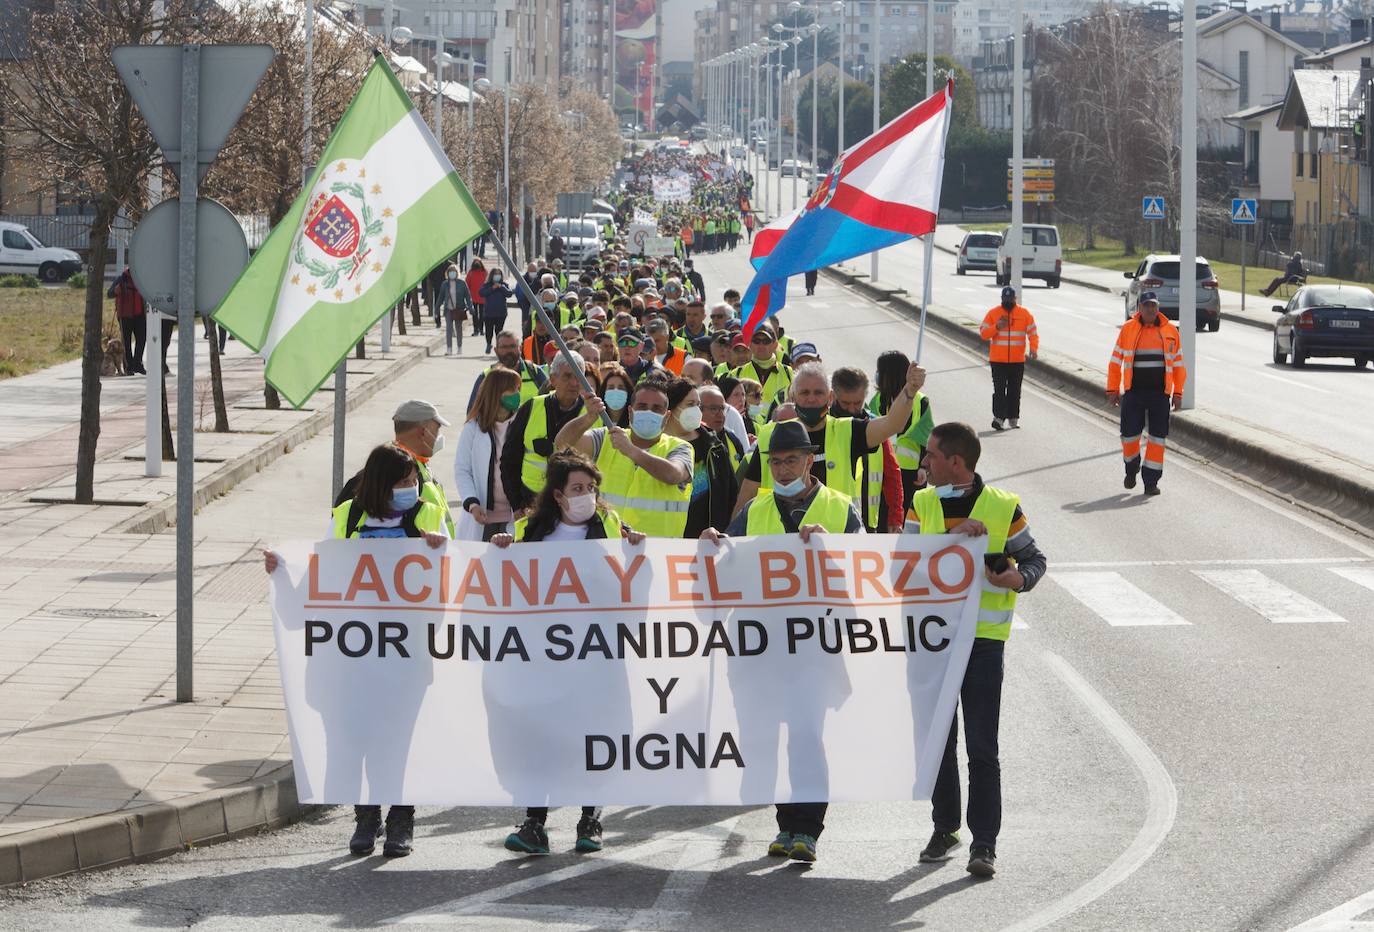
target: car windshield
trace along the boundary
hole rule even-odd
[[[1027,227],[1022,230],[1023,245],[1046,246],[1058,246],[1058,239],[1057,230],[1052,227]]]
[[[970,234],[966,242],[967,247],[984,248],[997,248],[1001,243],[1001,237],[994,234]]]
[[[1178,280],[1180,276],[1180,261],[1159,261],[1151,265],[1150,276],[1166,280]],[[1211,279],[1213,275],[1209,265],[1204,262],[1197,262],[1196,267],[1196,278],[1200,281]]]
[[[570,236],[591,238],[595,236],[595,223],[591,221],[567,220],[556,220],[551,225],[551,232],[557,233],[565,238]]]
[[[1305,289],[1303,305],[1307,307],[1341,307],[1374,310],[1374,293],[1367,289],[1349,286],[1316,286]]]
[[[46,248],[46,245],[34,234],[26,228],[23,231],[24,236],[37,248]]]

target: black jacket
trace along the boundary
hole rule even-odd
[[[692,442],[694,457],[694,474],[704,467],[707,481],[707,489],[699,494],[694,489],[688,512],[687,524],[683,537],[695,540],[708,525],[723,533],[729,525],[740,486],[730,449],[722,436],[702,427],[696,440]]]

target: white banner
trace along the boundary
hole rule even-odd
[[[655,175],[652,179],[652,189],[655,200],[659,202],[671,202],[684,201],[690,199],[691,193],[691,186],[690,179],[684,175],[680,177],[675,177]]]
[[[516,544],[507,549],[457,541],[439,551],[405,540],[295,542],[279,548],[284,562],[271,578],[277,645],[300,799],[305,802],[497,805],[705,804],[929,799],[975,633],[985,542],[958,536],[818,535],[806,546],[795,535],[731,539],[721,546],[678,540]]]

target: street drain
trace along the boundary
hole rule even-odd
[[[138,610],[110,608],[69,608],[54,610],[52,614],[65,617],[112,619],[128,619],[151,618],[157,617],[155,614]]]

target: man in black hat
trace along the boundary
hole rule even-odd
[[[798,534],[804,546],[815,533],[865,533],[862,521],[849,496],[821,484],[812,473],[817,448],[804,425],[798,420],[779,422],[773,432],[766,458],[774,486],[759,491],[733,519],[724,535],[707,526],[699,538],[718,544],[726,536],[785,534]],[[823,719],[827,706],[824,691],[810,694],[821,702],[808,707],[804,697],[789,693],[786,707],[749,719],[742,715],[741,730],[748,740],[747,728],[775,728],[771,745],[766,734],[758,736],[762,746],[776,747],[776,730],[782,721],[788,721],[788,757],[795,774],[804,759],[823,755],[823,749],[804,747],[803,735],[820,735],[821,729],[816,719]],[[810,862],[816,860],[817,839],[823,830],[828,803],[824,801],[778,803],[776,816],[779,832],[768,848],[768,855]],[[758,771],[771,787],[768,767],[759,767]]]

